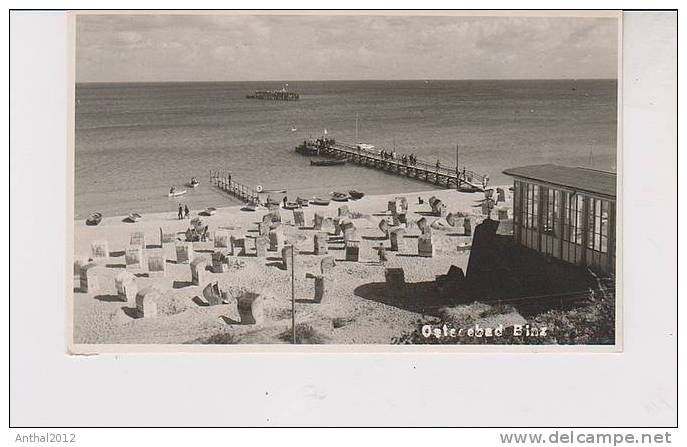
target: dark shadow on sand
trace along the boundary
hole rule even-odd
[[[239,325],[241,324],[240,321],[235,320],[229,317],[222,315],[219,317],[228,325]]]
[[[276,267],[280,269],[285,271],[287,270],[282,261],[276,261],[274,262],[267,262],[265,265],[269,267]]]
[[[124,298],[124,300],[117,295],[108,294],[104,294],[102,295],[98,295],[94,296],[94,299],[104,302],[119,302],[126,301]]]
[[[126,264],[106,264],[105,267],[107,268],[118,269],[122,268],[120,269],[126,268]]]
[[[209,304],[201,299],[199,296],[196,296],[192,298],[192,301],[197,305],[201,307],[209,307]]]
[[[363,241],[364,240],[383,241],[389,240],[388,239],[388,238],[384,236],[362,236]]]
[[[143,317],[143,316],[139,311],[137,308],[133,308],[125,306],[123,306],[122,309],[125,315],[126,315],[133,319],[138,319]]]
[[[451,304],[439,298],[439,294],[434,281],[425,281],[427,282],[410,283],[406,283],[404,296],[387,292],[386,283],[370,283],[359,286],[354,290],[354,294],[359,297],[408,311],[437,316],[439,308]]]

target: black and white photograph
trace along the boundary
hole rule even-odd
[[[117,12],[71,12],[74,45],[72,114],[73,284],[69,283],[70,353],[124,352],[167,345],[190,351],[210,345],[224,349],[302,345],[343,345],[351,351],[380,347],[395,349],[501,349],[505,346],[618,351],[622,349],[621,241],[622,227],[620,108],[621,13],[600,11],[436,12],[267,12]]]
[[[96,0],[88,9],[9,9],[9,229],[7,298],[9,439],[18,444],[185,446],[251,442],[259,445],[386,444],[397,446],[455,445],[681,445],[678,427],[679,223],[683,209],[678,178],[678,10],[640,9],[642,5],[570,3],[562,10],[542,2],[462,5],[367,2],[321,6],[310,2],[237,4],[223,10],[209,1],[117,4]]]

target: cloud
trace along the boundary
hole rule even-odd
[[[617,64],[617,20],[608,18],[534,17],[494,17],[343,15],[215,15],[116,14],[112,15],[82,15],[77,17],[77,81],[269,80],[296,79],[403,79],[416,78],[451,79],[474,78],[560,78],[615,77]]]

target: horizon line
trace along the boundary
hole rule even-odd
[[[149,80],[115,80],[93,81],[75,81],[75,84],[105,84],[128,83],[138,83],[142,84],[151,83],[253,83],[257,82],[272,83],[305,82],[412,82],[436,81],[440,82],[447,81],[576,81],[599,80],[609,80],[618,81],[619,77],[571,77],[569,78],[487,78],[433,79],[425,78],[403,79],[292,79],[270,80]]]

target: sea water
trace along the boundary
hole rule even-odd
[[[326,135],[340,141],[351,142],[357,141],[402,154],[413,154],[432,163],[458,164],[489,176],[493,185],[512,182],[502,171],[508,167],[548,163],[616,171],[617,156],[617,82],[613,80],[473,80],[467,81],[288,81],[289,90],[300,92],[301,101],[293,102],[246,99],[254,90],[282,88],[281,82],[101,83],[76,85],[75,148],[75,218],[82,218],[95,210],[107,215],[123,215],[132,212],[176,211],[180,201],[193,209],[234,205],[238,202],[209,185],[209,170],[230,171],[233,179],[249,186],[286,191],[289,198],[325,196],[332,191],[360,190],[368,194],[420,191],[438,188],[431,184],[351,164],[329,167],[311,167],[308,157],[296,153],[293,148],[307,138]],[[171,185],[182,189],[193,175],[201,181],[201,186],[178,198],[166,197]]]

